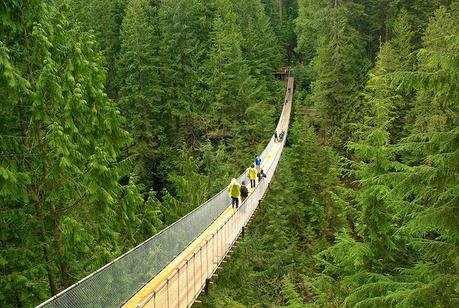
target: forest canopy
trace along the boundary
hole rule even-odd
[[[217,279],[216,286],[204,300],[205,306],[260,307],[455,307],[459,305],[459,197],[457,188],[459,183],[459,90],[458,86],[459,76],[459,6],[457,1],[340,1],[299,0],[297,16],[294,20],[296,41],[293,60],[297,87],[294,98],[295,119],[278,175],[248,235],[238,246],[237,252]]]
[[[182,217],[226,186],[230,179],[245,169],[270,138],[281,107],[285,84],[275,79],[273,72],[281,66],[292,66],[295,76],[294,115],[280,169],[251,227],[202,304],[209,307],[378,307],[459,307],[459,181],[459,2],[444,0],[409,1],[405,0],[186,0],[104,0],[28,1],[4,0],[0,6],[0,298],[3,307],[32,307],[61,291]]]
[[[283,61],[285,54],[280,46],[281,29],[274,29],[264,4],[258,0],[244,1],[217,0],[213,1],[126,0],[24,1],[6,0],[0,6],[0,156],[0,247],[0,301],[3,307],[28,307],[36,305],[94,271],[181,217],[225,187],[231,178],[240,173],[270,137],[281,102],[283,86],[272,73]]]

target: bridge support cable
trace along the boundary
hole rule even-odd
[[[207,289],[210,280],[241,233],[259,204],[259,200],[263,197],[274,174],[284,146],[290,118],[294,81],[293,77],[288,77],[283,109],[276,129],[278,133],[284,130],[284,138],[279,142],[275,142],[273,137],[260,156],[262,160],[267,177],[260,182],[237,210],[228,207],[231,201],[225,189],[194,210],[152,237],[85,278],[38,306],[43,307],[118,307],[122,306],[129,307],[188,307],[193,304],[203,289]],[[241,181],[248,177],[245,172],[237,179]]]

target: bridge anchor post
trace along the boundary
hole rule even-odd
[[[204,291],[205,295],[208,295],[209,293],[209,289],[211,280],[208,278],[206,278],[205,283]]]

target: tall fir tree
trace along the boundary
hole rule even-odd
[[[217,15],[213,23],[213,30],[211,36],[212,44],[208,66],[210,68],[208,81],[209,91],[209,102],[208,111],[214,125],[213,130],[213,134],[220,138],[233,135],[240,130],[238,123],[244,116],[246,108],[254,102],[254,93],[251,91],[254,87],[254,80],[249,74],[249,70],[242,53],[241,44],[243,38],[237,23],[237,17],[229,0],[217,0],[216,4],[218,8]]]
[[[394,75],[398,73],[405,73],[413,71],[416,67],[416,59],[414,49],[414,32],[412,29],[412,18],[406,9],[402,9],[395,20],[393,26],[393,33],[391,41],[391,45],[394,49],[393,60],[395,68],[388,71]],[[413,121],[411,114],[411,110],[414,104],[414,98],[415,94],[413,90],[408,90],[401,87],[395,89],[396,83],[394,77],[387,81],[390,82],[393,88],[392,92],[397,93],[400,97],[393,109],[393,120],[389,129],[391,137],[391,141],[395,143],[403,137],[406,137],[412,127]]]
[[[122,128],[122,120],[117,109],[104,92],[105,73],[101,66],[101,56],[95,52],[94,38],[72,26],[63,15],[66,9],[40,1],[30,1],[20,5],[13,1],[8,1],[1,16],[5,22],[0,29],[0,53],[1,119],[0,152],[2,157],[0,169],[1,240],[2,254],[1,301],[6,307],[32,306],[63,289],[78,279],[106,263],[127,248],[119,240],[122,229],[116,218],[121,211],[139,213],[138,205],[126,199],[121,210],[122,193],[132,194],[134,199],[143,202],[136,192],[136,185],[123,186],[118,179],[129,174],[129,166],[119,160],[121,149],[131,141],[127,133]]]
[[[121,23],[125,2],[124,0],[75,0],[69,2],[69,6],[68,15],[71,22],[78,22],[84,31],[92,31],[94,35],[96,43],[96,48],[102,52],[104,56],[104,66],[107,70],[106,91],[110,98],[116,98],[118,89],[116,82],[116,62],[120,47],[120,31]]]
[[[318,40],[317,55],[312,62],[316,77],[313,83],[312,96],[315,105],[319,112],[322,134],[328,139],[331,144],[342,145],[349,137],[349,129],[348,124],[354,121],[359,115],[359,101],[356,97],[357,91],[361,89],[365,76],[367,63],[365,58],[364,47],[360,34],[349,22],[350,10],[345,4],[338,4],[328,10],[328,17],[325,21],[330,23],[323,35]]]
[[[265,123],[273,123],[274,107],[277,104],[278,90],[272,71],[281,65],[281,53],[280,46],[262,6],[260,0],[252,0],[248,1],[236,1],[233,7],[238,17],[238,21],[243,40],[241,47],[242,54],[247,64],[249,70],[249,74],[255,81],[256,86],[251,90],[254,100],[252,104],[248,105],[244,117],[245,121],[241,123],[245,128],[244,134],[250,143],[265,140],[271,133],[271,129]],[[275,97],[276,101],[269,99]]]
[[[458,275],[457,261],[458,257],[458,240],[459,236],[456,221],[459,201],[457,192],[459,159],[458,154],[458,111],[459,91],[457,83],[458,77],[458,25],[456,21],[459,17],[459,4],[453,3],[450,8],[440,7],[431,18],[423,39],[423,47],[418,54],[419,69],[414,73],[406,76],[406,82],[418,92],[416,124],[411,135],[400,144],[401,153],[406,153],[409,168],[404,172],[395,174],[399,182],[393,194],[401,200],[397,205],[397,210],[406,217],[402,229],[413,237],[409,245],[418,253],[411,267],[407,267],[401,271],[401,283],[397,287],[393,297],[398,296],[400,302],[416,306],[456,306],[459,302],[459,297],[457,289]]]
[[[206,126],[202,124],[204,116],[201,112],[205,106],[205,100],[206,96],[205,85],[208,74],[208,68],[202,64],[207,62],[210,45],[209,35],[211,31],[214,9],[212,1],[204,2],[195,0],[178,2],[171,0],[162,0],[158,8],[158,26],[161,36],[159,54],[161,58],[161,78],[164,90],[163,99],[164,109],[170,123],[168,128],[170,138],[186,140],[193,147],[199,143],[198,135],[205,133]]]
[[[307,118],[297,117],[294,124],[291,135],[289,139],[292,145],[287,151],[289,156],[288,165],[295,180],[288,186],[291,193],[290,202],[295,205],[291,214],[291,221],[295,222],[301,240],[308,243],[317,242],[325,242],[343,225],[343,221],[339,217],[341,214],[341,210],[335,202],[333,196],[337,192],[332,188],[337,185],[338,173],[337,162],[338,158],[333,153],[331,149],[320,146],[316,135]]]
[[[158,54],[158,47],[159,41],[153,21],[155,15],[154,9],[147,0],[132,0],[127,4],[126,15],[123,20],[121,35],[121,49],[118,63],[119,93],[119,106],[127,120],[127,128],[135,140],[130,148],[130,154],[137,155],[136,171],[141,177],[142,182],[151,187],[153,179],[151,174],[153,169],[152,162],[159,157],[158,147],[161,142],[166,139],[166,132],[161,120],[163,116],[162,97],[163,92],[159,73],[160,61]]]

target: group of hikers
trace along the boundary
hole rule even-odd
[[[238,179],[233,178],[227,189],[232,201],[231,200],[232,208],[239,208],[239,198],[243,202],[247,198],[249,194],[249,190],[246,185],[246,181],[242,181],[240,185],[237,180]],[[267,176],[261,166],[261,160],[258,154],[255,158],[255,163],[250,166],[247,170],[247,176],[250,182],[250,188],[256,188],[256,180],[258,177],[258,183],[261,184],[261,180]],[[274,139],[274,142],[282,142],[285,135],[285,131],[283,130],[278,134],[277,130],[275,130],[273,135]],[[284,103],[288,103],[288,99],[286,99]],[[291,88],[288,88],[289,93],[290,92]]]
[[[239,200],[240,198],[242,203],[247,198],[249,194],[249,190],[246,185],[246,181],[242,181],[240,185],[237,180],[238,179],[233,178],[227,189],[228,193],[231,198],[232,207],[237,209],[239,206]],[[250,182],[250,188],[256,188],[256,180],[258,177],[258,183],[260,183],[263,178],[267,178],[261,165],[261,158],[257,155],[255,158],[255,163],[250,166],[247,170],[247,176]]]
[[[278,135],[277,131],[274,131],[273,137],[274,135],[274,141],[276,142],[280,142],[282,141],[285,134],[285,132],[283,129]]]
[[[246,185],[246,181],[242,181],[240,185],[237,180],[238,179],[233,178],[227,189],[229,195],[231,199],[232,208],[239,208],[239,198],[243,202],[247,198],[249,194],[249,190]],[[247,170],[247,176],[250,182],[250,188],[256,188],[256,178],[260,186],[262,179],[266,177],[266,175],[261,165],[261,158],[257,155],[255,158],[255,163],[250,166]],[[274,139],[274,142],[282,142],[285,135],[285,131],[283,130],[278,134],[277,130],[275,130],[273,135]],[[290,94],[292,88],[288,87],[288,93]],[[289,102],[288,98],[285,99],[285,105]],[[289,74],[290,76],[290,69]]]
[[[278,135],[277,130],[275,130],[273,135],[274,137],[274,142],[280,142],[282,141],[285,134],[285,132],[283,129]],[[288,103],[288,99],[286,97],[285,102],[286,105]],[[292,88],[288,87],[288,91],[290,94],[291,89]]]

